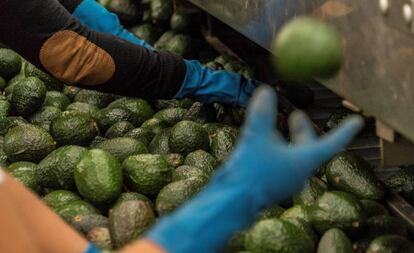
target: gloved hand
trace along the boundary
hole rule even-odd
[[[244,78],[242,75],[236,73],[223,70],[219,71],[213,70],[202,65],[197,61],[190,61],[186,60],[185,63],[187,68],[185,78],[182,86],[175,97],[178,98],[189,97],[187,96],[193,97],[202,102],[209,103],[217,102],[234,105],[235,106],[246,106],[250,98],[254,91],[261,83],[257,81]]]
[[[83,0],[77,7],[73,13],[73,15],[81,21],[81,23],[87,26],[96,31],[111,34],[117,36],[130,42],[134,44],[142,46],[148,49],[153,50],[152,46],[143,40],[138,38],[132,33],[125,29],[121,24],[116,14],[111,13],[98,3],[94,0]]]
[[[248,117],[243,130],[240,142],[226,164],[218,170],[210,183],[201,193],[172,215],[161,219],[157,226],[150,231],[147,238],[163,247],[168,253],[216,253],[229,239],[234,232],[247,228],[255,219],[261,209],[287,199],[302,188],[305,182],[315,169],[347,145],[361,128],[363,124],[361,117],[354,117],[349,119],[339,128],[322,138],[317,138],[306,116],[299,111],[290,116],[290,126],[295,144],[289,145],[274,131],[277,104],[275,94],[269,86],[259,88],[248,110]]]

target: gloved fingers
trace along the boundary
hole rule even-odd
[[[364,122],[361,116],[354,115],[347,118],[337,129],[333,130],[320,140],[313,145],[314,148],[311,149],[310,156],[311,154],[310,160],[313,157],[318,159],[322,162],[326,161],[346,147],[353,139],[359,132],[363,128]]]
[[[271,87],[266,85],[261,85],[254,93],[249,106],[247,110],[247,116],[243,132],[244,136],[255,136],[260,135],[265,136],[269,136],[274,133],[277,111],[277,99],[276,94]]]
[[[290,115],[289,120],[289,127],[292,140],[295,144],[301,144],[310,142],[315,140],[316,138],[316,134],[312,125],[309,119],[305,113],[301,111],[295,111]]]

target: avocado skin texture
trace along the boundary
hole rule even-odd
[[[99,111],[95,116],[96,119],[100,129],[104,132],[105,132],[112,126],[117,123],[122,121],[126,121],[130,122],[133,120],[132,115],[132,114],[128,109],[118,108],[108,108],[108,107]]]
[[[108,105],[108,108],[119,108],[128,110],[132,114],[131,117],[131,123],[136,126],[139,126],[144,122],[152,117],[154,113],[153,109],[151,107],[148,102],[142,99],[136,98],[121,98],[114,101]]]
[[[281,220],[277,218],[261,220],[253,226],[247,233],[245,240],[245,246],[248,251],[259,253],[306,253],[314,251],[314,244],[307,234],[294,225],[286,221]]]
[[[94,117],[99,110],[99,108],[93,105],[81,102],[74,102],[66,107],[66,110],[69,111],[75,111],[88,114],[89,115],[93,117]]]
[[[196,151],[189,153],[186,157],[184,161],[184,164],[190,166],[196,167],[204,171],[209,174],[213,173],[218,164],[217,160],[209,153],[207,151],[201,150],[196,150]]]
[[[123,202],[129,201],[132,200],[140,200],[145,202],[154,209],[154,204],[149,198],[142,194],[135,192],[125,192],[121,194],[115,203],[115,205],[117,205]]]
[[[117,249],[122,246],[135,239],[139,238],[155,221],[155,216],[150,206],[146,202],[139,200],[133,200],[129,201],[123,202],[116,206],[110,211],[109,216],[109,226],[114,245]]]
[[[210,175],[204,171],[198,168],[185,165],[184,165],[175,169],[172,174],[172,182],[179,181],[195,177],[196,178],[198,178],[204,182],[208,181]]]
[[[104,150],[110,153],[118,159],[118,161],[122,162],[123,161],[130,156],[135,155],[148,153],[148,151],[144,144],[134,139],[125,137],[119,137],[117,138],[116,138],[105,140],[101,142],[96,145],[96,148]]]
[[[79,93],[82,89],[80,88],[75,86],[65,85],[62,92],[72,101],[73,101],[78,92]]]
[[[179,122],[182,121],[188,111],[187,109],[181,108],[169,108],[162,110],[154,114],[153,118],[155,118],[159,120],[164,124],[168,126],[173,126]]]
[[[86,236],[87,239],[97,247],[102,250],[106,250],[101,252],[112,252],[113,248],[110,232],[108,228],[106,227],[95,227],[88,231],[88,232]]]
[[[157,213],[161,216],[170,213],[200,191],[204,184],[203,180],[197,177],[192,177],[194,178],[190,178],[178,181],[173,182],[165,186],[159,193],[156,199],[155,205]]]
[[[184,158],[181,154],[171,153],[172,154],[168,154],[164,155],[165,158],[168,164],[172,167],[176,168],[184,164]]]
[[[78,190],[83,197],[92,203],[101,204],[109,203],[117,198],[121,194],[123,180],[122,175],[122,170],[119,162],[114,156],[103,150],[97,149],[93,149],[84,153],[76,167],[74,174],[75,182]]]
[[[152,131],[144,128],[136,128],[132,130],[131,130],[124,135],[124,137],[128,137],[133,138],[137,140],[142,142],[144,145],[148,147],[148,146],[154,137],[155,135]]]
[[[29,120],[31,124],[33,124],[41,127],[48,131],[50,130],[50,125],[53,120],[58,117],[62,114],[62,112],[59,108],[51,106],[45,106],[30,116]]]
[[[211,149],[211,153],[217,160],[217,161],[221,163],[227,159],[234,148],[236,143],[236,137],[237,137],[234,131],[226,128],[220,130],[214,135],[211,138],[211,143],[210,145]]]
[[[8,130],[16,126],[29,123],[22,117],[20,116],[7,116],[9,117],[0,118],[0,134],[4,136],[5,135],[7,134]]]
[[[267,208],[261,211],[259,214],[257,219],[258,221],[271,218],[278,218],[284,213],[285,209],[279,206],[273,206],[268,208]]]
[[[300,205],[294,205],[294,206],[286,210],[281,214],[280,219],[301,219],[305,221],[306,222],[310,222],[311,220],[308,209],[307,207]]]
[[[352,253],[354,252],[352,246],[352,244],[350,240],[342,230],[336,228],[332,228],[324,233],[319,242],[317,253]]]
[[[70,222],[75,216],[85,214],[96,214],[100,212],[93,206],[89,203],[85,201],[81,200],[73,200],[66,204],[57,207],[57,208],[53,210],[60,216],[68,223],[70,224]]]
[[[122,166],[124,173],[125,180],[129,188],[135,191],[143,194],[150,197],[156,196],[161,189],[166,185],[171,182],[173,168],[169,166],[167,162],[163,156],[154,154],[142,154],[140,155],[130,156],[123,162]]]
[[[63,190],[56,190],[49,193],[43,197],[43,200],[50,208],[55,209],[68,203],[75,200],[80,200],[80,197],[75,193],[71,191]]]
[[[135,128],[134,127],[130,122],[126,121],[120,121],[122,122],[118,122],[113,125],[107,130],[105,134],[105,138],[112,138],[121,137],[131,130]]]
[[[50,132],[51,134],[60,146],[67,145],[80,145],[82,146],[87,145],[100,133],[97,125],[95,121],[92,117],[87,114],[82,113],[74,111],[66,111],[58,117],[53,120],[50,126]]]
[[[381,200],[384,196],[385,191],[383,186],[368,163],[360,157],[350,152],[344,152],[334,157],[327,165],[325,173],[329,183],[334,188],[338,190],[349,192],[360,198],[377,200]]]
[[[17,181],[21,183],[28,188],[37,193],[41,191],[37,174],[37,166],[35,163],[29,162],[16,162],[12,164],[11,164],[7,167],[7,171],[9,171],[11,176],[13,176]]]
[[[22,61],[19,55],[12,50],[4,48],[0,48],[0,76],[8,80],[19,73],[21,68],[22,62]]]
[[[367,253],[409,253],[414,251],[413,245],[409,240],[404,237],[397,235],[383,235],[371,241],[367,250]]]
[[[399,171],[387,178],[384,182],[387,187],[387,188],[396,193],[400,194],[411,203],[414,203],[414,169],[411,165],[411,167],[404,167]]]
[[[63,83],[46,73],[42,71],[36,67],[32,64],[26,61],[23,61],[22,68],[22,74],[23,72],[26,77],[35,77],[41,80],[45,85],[47,89],[48,90],[52,90],[61,91],[63,88]]]
[[[96,227],[108,227],[108,218],[100,214],[81,214],[72,218],[70,222],[71,226],[77,230],[81,234],[85,235],[92,229]]]
[[[47,131],[40,127],[28,124],[23,124],[10,129],[7,133],[4,138],[4,150],[8,158],[11,162],[18,161],[23,161],[38,162],[55,149],[56,143]]]
[[[11,97],[11,102],[12,110],[19,115],[26,117],[38,110],[40,108],[41,108],[46,96],[46,87],[43,82],[39,79],[35,77],[28,77],[23,79],[16,84],[13,89]]]
[[[395,234],[403,236],[407,236],[408,232],[408,228],[404,222],[395,217],[386,215],[379,215],[371,217],[367,220],[363,230],[360,237],[366,239],[371,240],[376,237],[381,235],[388,234]]]
[[[11,105],[9,101],[5,100],[0,100],[0,118],[3,118],[9,116],[11,108]]]
[[[171,130],[169,141],[169,145],[172,152],[181,154],[186,155],[192,152],[200,149],[205,150],[209,150],[209,140],[208,133],[204,129],[201,124],[195,122],[189,121],[181,121],[174,126]]]
[[[293,203],[296,205],[300,205],[309,206],[313,204],[317,198],[319,198],[322,194],[328,190],[328,187],[325,182],[324,182],[320,179],[316,177],[311,177],[308,181],[301,192],[293,197]]]
[[[154,23],[163,25],[168,24],[169,21],[173,13],[174,8],[173,7],[173,2],[170,0],[153,0],[150,5],[151,15],[151,17]]]
[[[374,216],[383,215],[388,215],[389,213],[389,211],[381,204],[377,202],[372,200],[363,199],[359,201],[363,207],[366,218],[369,218]]]
[[[48,91],[46,94],[45,100],[44,101],[43,106],[51,106],[59,108],[61,110],[65,110],[68,105],[70,104],[70,100],[69,99],[64,93],[57,91]]]
[[[133,34],[139,38],[140,38],[145,41],[151,45],[155,45],[153,44],[158,40],[161,35],[160,33],[160,29],[151,24],[143,24],[132,27],[130,30]]]
[[[38,172],[40,182],[42,186],[54,189],[60,189],[73,190],[75,189],[74,172],[77,164],[80,160],[82,156],[87,150],[86,148],[78,146],[71,145],[67,146],[63,146],[53,151],[40,162]]]
[[[364,217],[363,209],[358,199],[351,194],[345,192],[335,191],[331,191],[323,194],[313,205],[308,208],[311,221],[316,230],[321,234],[334,227],[338,228],[351,233],[357,231],[363,225]]]
[[[166,128],[168,129],[163,129],[158,132],[154,137],[150,143],[148,148],[151,154],[159,154],[166,155],[171,153],[172,152],[170,148],[169,142],[171,130],[170,128]]]
[[[110,94],[105,93],[93,90],[83,89],[81,89],[75,96],[73,100],[75,102],[81,102],[93,105],[101,109],[105,107],[111,102],[112,102],[113,98]]]

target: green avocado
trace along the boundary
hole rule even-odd
[[[4,48],[0,48],[0,76],[8,80],[19,73],[21,68],[22,62],[21,57],[16,53],[12,50]]]
[[[141,18],[142,14],[140,8],[140,3],[139,1],[131,0],[111,0],[106,4],[106,8],[111,12],[116,14],[122,22],[123,24],[128,26],[134,24],[136,24]]]
[[[152,0],[151,3],[150,7],[151,11],[151,18],[154,23],[163,25],[164,24],[168,24],[169,21],[173,13],[173,9],[174,9],[172,0]]]
[[[172,182],[179,181],[191,178],[198,178],[203,182],[208,182],[209,178],[210,175],[204,171],[198,168],[185,165],[183,166],[178,167],[173,171],[172,176]]]
[[[106,151],[110,153],[114,156],[121,162],[127,158],[134,155],[143,154],[148,153],[148,151],[144,144],[132,138],[124,137],[119,137],[117,138],[109,139],[97,144],[95,147]]]
[[[131,130],[124,135],[124,137],[128,137],[133,138],[137,140],[142,142],[145,146],[148,146],[154,137],[155,135],[151,130],[143,128],[136,128],[132,130]]]
[[[16,84],[13,89],[11,96],[11,106],[13,111],[19,115],[24,117],[28,116],[36,111],[40,109],[45,99],[46,93],[46,87],[43,82],[39,79],[35,77],[28,77],[23,79]]]
[[[171,128],[166,128],[168,129],[163,129],[158,132],[154,137],[149,145],[149,149],[150,153],[166,155],[172,152],[169,143]]]
[[[146,23],[147,24],[141,24],[133,27],[129,30],[139,38],[143,40],[151,45],[154,45],[159,38],[161,36],[160,31],[155,25]]]
[[[70,100],[69,99],[64,93],[57,91],[48,91],[46,94],[45,100],[44,101],[43,106],[53,106],[58,108],[63,111],[70,104]]]
[[[115,247],[119,248],[133,240],[137,239],[146,231],[151,227],[155,221],[155,217],[154,213],[152,209],[146,202],[139,200],[133,200],[129,201],[123,202],[116,206],[110,211],[109,216],[109,226],[111,234],[112,239]]]
[[[74,98],[76,95],[81,89],[81,88],[75,86],[71,86],[65,85],[63,89],[63,93],[72,101],[74,100]]]
[[[338,190],[349,192],[360,198],[377,200],[381,200],[384,196],[384,188],[382,184],[375,174],[370,165],[362,158],[350,152],[344,152],[334,157],[326,166],[325,174],[330,185],[334,188]]]
[[[164,49],[169,52],[183,57],[186,58],[191,58],[195,55],[194,43],[191,37],[187,35],[183,34],[177,34],[169,40]]]
[[[205,124],[207,122],[213,122],[217,120],[216,117],[216,110],[213,105],[209,104],[204,104],[199,102],[195,102],[188,110],[185,116],[184,115],[184,120],[187,120],[196,122],[201,124]]]
[[[145,202],[154,209],[154,204],[149,198],[142,194],[135,192],[125,192],[121,194],[115,203],[115,205],[117,205],[123,202],[134,200],[140,200]]]
[[[313,204],[316,200],[318,198],[325,192],[328,190],[328,186],[320,179],[316,177],[312,177],[306,184],[301,192],[293,197],[293,201],[295,205],[300,205],[309,206]]]
[[[324,233],[320,241],[318,246],[317,253],[354,253],[350,239],[347,236],[342,230],[336,228],[332,228]]]
[[[26,79],[26,76],[23,74],[19,74],[15,76],[8,81],[7,84],[6,88],[4,89],[4,93],[7,97],[11,96],[11,95],[16,84],[20,82],[25,79]]]
[[[105,134],[105,138],[112,138],[121,137],[125,135],[128,132],[134,129],[134,127],[130,122],[126,121],[120,121],[111,126],[106,132]]]
[[[186,155],[192,152],[200,149],[205,150],[209,150],[209,139],[207,131],[203,128],[201,124],[195,122],[189,121],[181,121],[175,125],[171,130],[169,140],[169,144],[171,151],[175,153],[179,153],[183,155]]]
[[[163,156],[159,155],[149,154],[143,154],[139,155],[131,156],[124,161],[122,165],[123,170],[127,185],[133,190],[143,194],[150,197],[157,195],[160,190],[166,185],[171,182],[172,178],[172,173],[173,169],[168,163]]]
[[[4,151],[11,162],[19,161],[23,161],[38,162],[55,149],[56,144],[52,137],[47,131],[37,126],[32,125],[28,124],[23,124],[12,128],[8,131],[4,138]]]
[[[126,121],[131,122],[132,120],[132,112],[127,109],[119,108],[110,108],[108,107],[101,110],[95,115],[99,128],[100,129],[105,132],[112,126],[116,123],[123,121]]]
[[[359,201],[363,207],[366,218],[368,218],[379,215],[388,215],[389,213],[389,211],[381,204],[377,202],[372,200],[363,199]]]
[[[9,101],[5,100],[0,100],[0,118],[4,118],[8,116],[9,116],[11,108],[11,105]]]
[[[184,32],[182,33],[191,32],[194,28],[194,20],[191,19],[192,16],[189,14],[179,12],[175,12],[172,16],[170,21],[170,25],[171,29],[179,33]]]
[[[73,200],[63,205],[59,206],[55,209],[54,209],[57,214],[63,218],[66,222],[70,224],[71,220],[75,217],[79,215],[92,214],[98,214],[99,212],[96,208],[87,202],[82,200]]]
[[[164,129],[168,127],[167,124],[159,119],[155,118],[151,118],[151,119],[145,121],[141,126],[142,129],[145,129],[151,131],[154,135],[159,133]]]
[[[400,220],[398,218],[386,215],[380,215],[378,216],[374,216],[368,219],[364,227],[363,234],[364,238],[372,239],[381,235],[388,234],[395,234],[403,236],[407,236],[408,232],[408,227]]]
[[[186,157],[184,163],[186,165],[193,166],[198,168],[208,173],[209,174],[213,173],[218,164],[217,160],[209,153],[207,151],[201,150],[196,150],[196,151],[189,153]]]
[[[228,253],[234,253],[239,252],[245,250],[244,241],[245,241],[246,233],[247,232],[237,232],[233,234],[228,243],[225,251],[223,252]]]
[[[296,205],[286,210],[281,214],[280,218],[283,219],[287,220],[288,219],[301,219],[307,222],[309,222],[311,221],[311,217],[309,215],[309,211],[307,207],[300,205]]]
[[[98,113],[99,109],[99,108],[93,105],[81,102],[75,102],[67,106],[66,110],[69,111],[75,111],[87,114],[93,117]]]
[[[172,167],[176,168],[182,165],[183,165],[184,161],[184,157],[180,154],[174,153],[170,153],[172,154],[168,154],[164,155],[165,158],[168,164]]]
[[[70,190],[75,189],[75,184],[73,175],[77,164],[80,160],[83,154],[87,152],[86,148],[78,146],[63,146],[48,154],[39,164],[38,174],[39,180],[42,186],[54,189],[65,189]]]
[[[154,48],[158,50],[164,50],[166,46],[169,42],[176,34],[176,32],[172,30],[165,32],[157,41],[154,45]]]
[[[413,243],[404,237],[397,235],[384,235],[375,239],[370,243],[366,253],[410,253],[414,251]]]
[[[165,125],[169,126],[173,126],[179,122],[182,121],[186,114],[188,110],[183,108],[169,108],[160,111],[155,114],[154,117],[155,118],[159,120]]]
[[[265,209],[260,212],[257,219],[258,221],[271,218],[279,218],[285,211],[285,209],[281,207],[276,205]]]
[[[397,172],[385,179],[384,183],[387,187],[387,188],[396,193],[400,194],[406,199],[411,202],[414,202],[414,168],[412,167],[407,167],[405,168],[401,168],[401,170]]]
[[[234,148],[236,143],[236,137],[233,132],[230,131],[226,129],[220,129],[211,139],[211,153],[220,163],[226,160],[227,159]]]
[[[120,195],[122,188],[122,170],[120,164],[116,158],[108,152],[98,149],[93,149],[84,153],[76,167],[74,174],[75,181],[78,191],[84,198],[93,203],[100,204],[109,203],[114,200]]]
[[[73,100],[73,102],[81,102],[96,106],[97,107],[101,109],[107,106],[113,99],[113,97],[109,94],[97,91],[84,89],[81,89],[81,90],[77,92]]]
[[[108,108],[119,108],[128,110],[131,114],[131,118],[130,122],[135,126],[139,126],[144,122],[149,119],[153,116],[154,112],[149,103],[146,101],[142,99],[136,98],[121,98],[114,101],[108,105]]]
[[[90,229],[87,234],[86,236],[87,240],[94,244],[97,247],[101,250],[103,250],[102,253],[106,252],[105,250],[109,251],[107,253],[112,252],[113,248],[110,232],[110,230],[106,227],[95,227],[91,229]]]
[[[50,130],[50,125],[53,120],[58,117],[62,114],[62,112],[59,108],[50,106],[46,106],[41,108],[41,109],[34,113],[29,117],[29,121],[30,123],[41,127],[48,131]]]
[[[70,221],[71,226],[77,230],[81,234],[85,235],[92,229],[96,227],[108,227],[108,218],[100,214],[81,214],[72,218]]]
[[[82,113],[74,111],[66,111],[52,121],[50,127],[50,132],[59,145],[86,145],[90,143],[99,133],[99,129],[96,122],[92,117],[87,114]]]
[[[61,206],[65,205],[70,202],[76,200],[80,200],[80,197],[75,193],[71,191],[63,190],[56,190],[47,194],[43,197],[43,201],[52,209],[56,209]]]
[[[42,71],[29,62],[25,61],[22,66],[22,68],[23,72],[26,77],[35,77],[39,79],[43,82],[47,89],[48,90],[52,90],[61,91],[63,88],[63,83],[46,73]]]
[[[9,117],[0,118],[0,133],[1,135],[5,135],[8,131],[10,129],[16,126],[26,124],[28,123],[23,117],[19,116],[7,116]]]
[[[14,178],[28,188],[35,192],[39,193],[41,189],[38,178],[37,173],[37,166],[35,163],[29,162],[16,162],[12,164],[10,164],[7,168],[7,169]]]

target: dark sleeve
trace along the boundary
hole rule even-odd
[[[0,0],[0,41],[12,48],[35,65],[65,83],[117,94],[127,96],[136,96],[153,99],[160,98],[171,98],[178,92],[184,79],[186,68],[183,58],[168,53],[151,51],[111,35],[96,32],[83,25],[75,18],[56,0]]]
[[[73,13],[76,8],[81,2],[83,0],[58,0],[61,4],[62,5],[64,6],[67,11],[68,9],[68,12]]]

